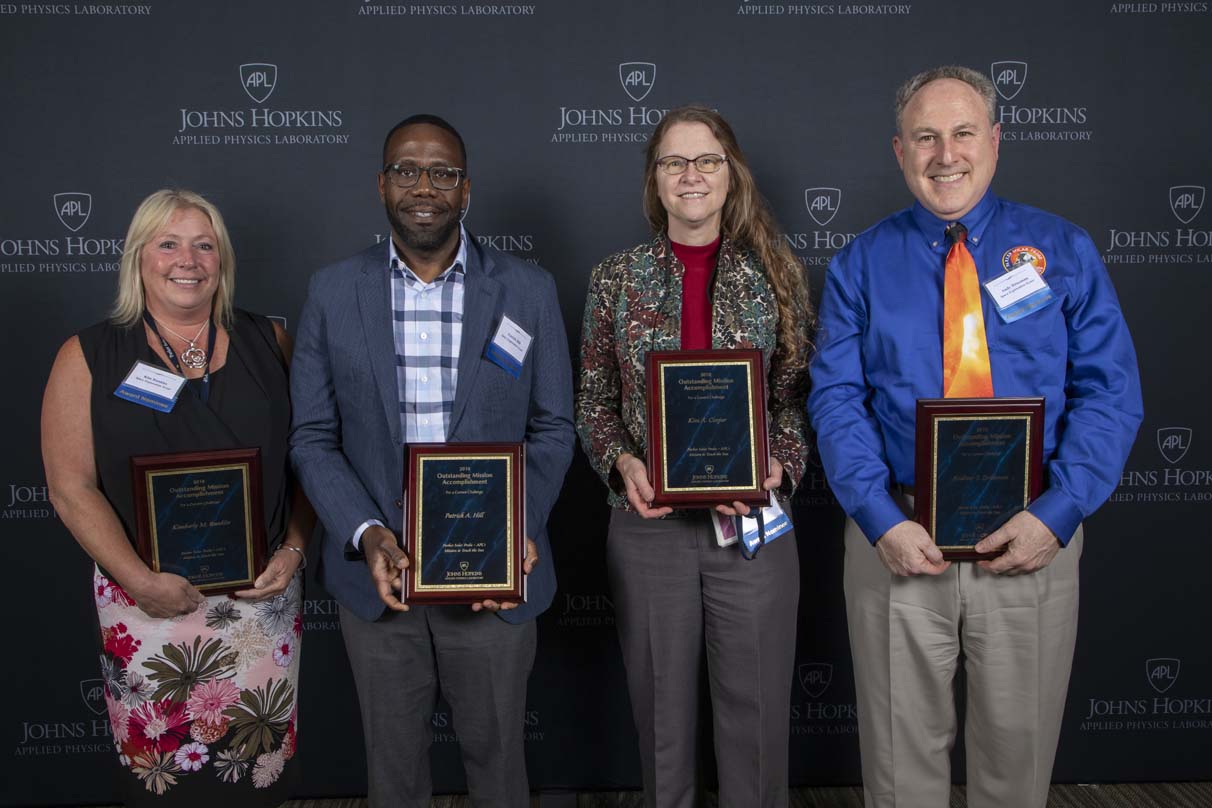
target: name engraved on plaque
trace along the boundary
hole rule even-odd
[[[175,470],[149,473],[150,495],[155,507],[155,517],[152,532],[155,568],[162,572],[180,575],[199,587],[226,581],[251,581],[255,576],[254,560],[249,543],[243,539],[252,532],[247,465],[213,466],[200,472],[184,474]]]
[[[1027,467],[1028,463],[1029,417],[1013,415],[993,415],[974,420],[970,417],[940,417],[936,419],[934,445],[939,453],[934,489],[935,514],[949,514],[947,519],[935,519],[932,533],[938,546],[965,547],[974,545],[1022,509],[1029,500]],[[938,480],[947,480],[947,485],[937,485]]]
[[[915,519],[926,528],[947,560],[970,561],[991,558],[1005,550],[978,554],[974,546],[1031,503],[1041,492],[1043,483],[1042,438],[1044,399],[1039,397],[994,397],[980,398],[922,399],[917,400],[915,450]]]
[[[508,457],[461,457],[448,455],[421,458],[421,477],[428,482],[424,485],[417,520],[420,527],[419,556],[422,565],[418,590],[435,587],[450,591],[508,586],[512,576],[512,561],[509,538],[513,529]]]
[[[749,393],[751,364],[746,362],[723,362],[707,366],[700,364],[679,365],[672,363],[662,367],[662,459],[665,469],[666,491],[673,493],[708,491],[721,487],[744,488],[755,486],[757,471],[751,423],[753,409]]]

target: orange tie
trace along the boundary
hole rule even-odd
[[[990,363],[982,312],[979,281],[974,260],[965,245],[967,230],[961,223],[955,222],[946,229],[946,236],[952,244],[945,261],[943,337],[943,394],[945,398],[962,397],[993,397]]]

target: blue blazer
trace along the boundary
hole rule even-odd
[[[403,457],[387,244],[379,244],[314,274],[298,327],[291,369],[292,426],[291,463],[322,524],[318,580],[344,606],[368,622],[377,619],[386,608],[374,588],[365,562],[344,552],[356,529],[368,519],[378,519],[399,536],[402,531]],[[456,393],[447,441],[526,442],[526,528],[541,557],[527,584],[527,603],[499,615],[512,624],[532,619],[550,606],[557,585],[546,525],[571,459],[574,441],[571,369],[566,336],[553,279],[545,270],[505,253],[479,245],[468,235],[463,318]],[[534,338],[518,380],[489,360],[484,354],[503,316],[507,316]]]

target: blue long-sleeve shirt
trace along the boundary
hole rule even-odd
[[[1103,503],[1115,487],[1144,414],[1135,351],[1114,290],[1094,243],[1082,229],[1054,215],[987,194],[962,220],[982,284],[1006,271],[1003,256],[1010,265],[1025,246],[1043,254],[1043,277],[1059,300],[1011,324],[1003,323],[989,294],[982,289],[982,304],[995,396],[1041,396],[1045,397],[1044,452],[1047,488],[1028,508],[1066,544],[1081,521]],[[818,351],[811,365],[812,389],[807,408],[833,493],[872,543],[905,517],[889,492],[893,484],[913,486],[916,399],[942,397],[942,321],[946,223],[917,203],[866,230],[833,258],[828,270],[820,308]]]

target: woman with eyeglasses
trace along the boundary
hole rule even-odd
[[[646,807],[691,808],[701,802],[698,760],[700,670],[705,660],[710,690],[721,807],[787,806],[789,710],[796,638],[799,568],[794,532],[767,543],[749,560],[737,544],[719,545],[709,509],[679,510],[651,505],[654,493],[646,472],[646,356],[649,351],[746,348],[762,350],[767,374],[770,472],[763,485],[789,510],[787,500],[803,473],[807,453],[805,407],[811,309],[802,266],[793,255],[758,190],[732,129],[718,113],[700,105],[670,110],[649,140],[644,175],[644,211],[655,235],[651,241],[607,258],[593,269],[584,316],[576,425],[586,454],[607,485],[612,511],[607,543],[608,567],[634,719],[639,737]],[[723,515],[748,514],[745,504],[721,501],[713,509]]]
[[[137,208],[127,233],[111,317],[68,339],[54,362],[42,404],[42,450],[50,496],[61,520],[95,564],[92,582],[97,615],[104,696],[117,757],[118,788],[127,806],[266,808],[285,801],[297,775],[297,703],[302,625],[302,569],[315,514],[287,471],[287,439],[291,414],[288,385],[289,339],[283,330],[267,318],[234,308],[235,256],[222,216],[211,202],[188,190],[158,190]],[[245,489],[261,489],[262,514],[246,502],[239,513],[213,507],[232,494],[215,495],[232,477],[219,472],[198,480],[173,471],[155,490],[162,565],[187,558],[185,564],[157,570],[136,548],[139,520],[149,518],[147,505],[137,503],[131,457],[253,449],[259,449],[260,480],[251,462]],[[214,542],[223,525],[243,516],[263,520],[266,563],[240,582],[233,597],[208,592],[215,568],[237,567]],[[186,465],[198,470],[208,462],[195,454]]]

